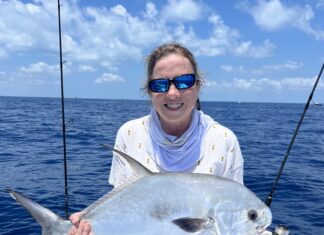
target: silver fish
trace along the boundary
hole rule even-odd
[[[131,178],[135,181],[129,185],[120,185],[84,210],[84,219],[90,221],[94,235],[186,235],[190,234],[213,235],[254,235],[262,233],[271,223],[272,217],[270,209],[252,192],[244,186],[231,180],[211,175],[186,173],[152,173],[132,158],[114,149],[124,161],[126,160],[133,169],[134,174]],[[12,197],[28,210],[41,226],[43,235],[58,235],[67,234],[71,227],[70,221],[61,218],[52,212],[20,194],[12,190],[8,190]]]

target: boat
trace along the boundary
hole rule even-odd
[[[312,99],[312,104],[314,105],[321,106],[322,104],[317,101],[313,101]]]

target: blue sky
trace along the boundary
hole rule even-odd
[[[65,97],[133,99],[148,99],[141,89],[145,76],[144,64],[145,58],[155,47],[163,43],[174,41],[180,42],[193,52],[205,77],[205,84],[201,91],[201,99],[210,101],[291,102],[305,103],[324,60],[324,0],[249,1],[191,0],[167,0],[163,1],[131,0],[118,1],[114,0],[61,0],[62,5],[61,9],[64,59]],[[60,89],[57,1],[49,0],[20,1],[16,0],[0,0],[0,96],[60,97]],[[324,77],[313,96],[315,101],[324,102]]]

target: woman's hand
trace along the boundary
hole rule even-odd
[[[68,234],[69,235],[94,235],[91,231],[91,227],[90,223],[85,220],[80,220],[81,216],[82,216],[82,212],[79,212],[72,214],[69,218],[71,222],[73,225]]]

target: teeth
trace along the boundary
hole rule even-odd
[[[167,107],[175,109],[180,107],[181,105],[181,103],[169,103],[171,104],[166,104]]]

